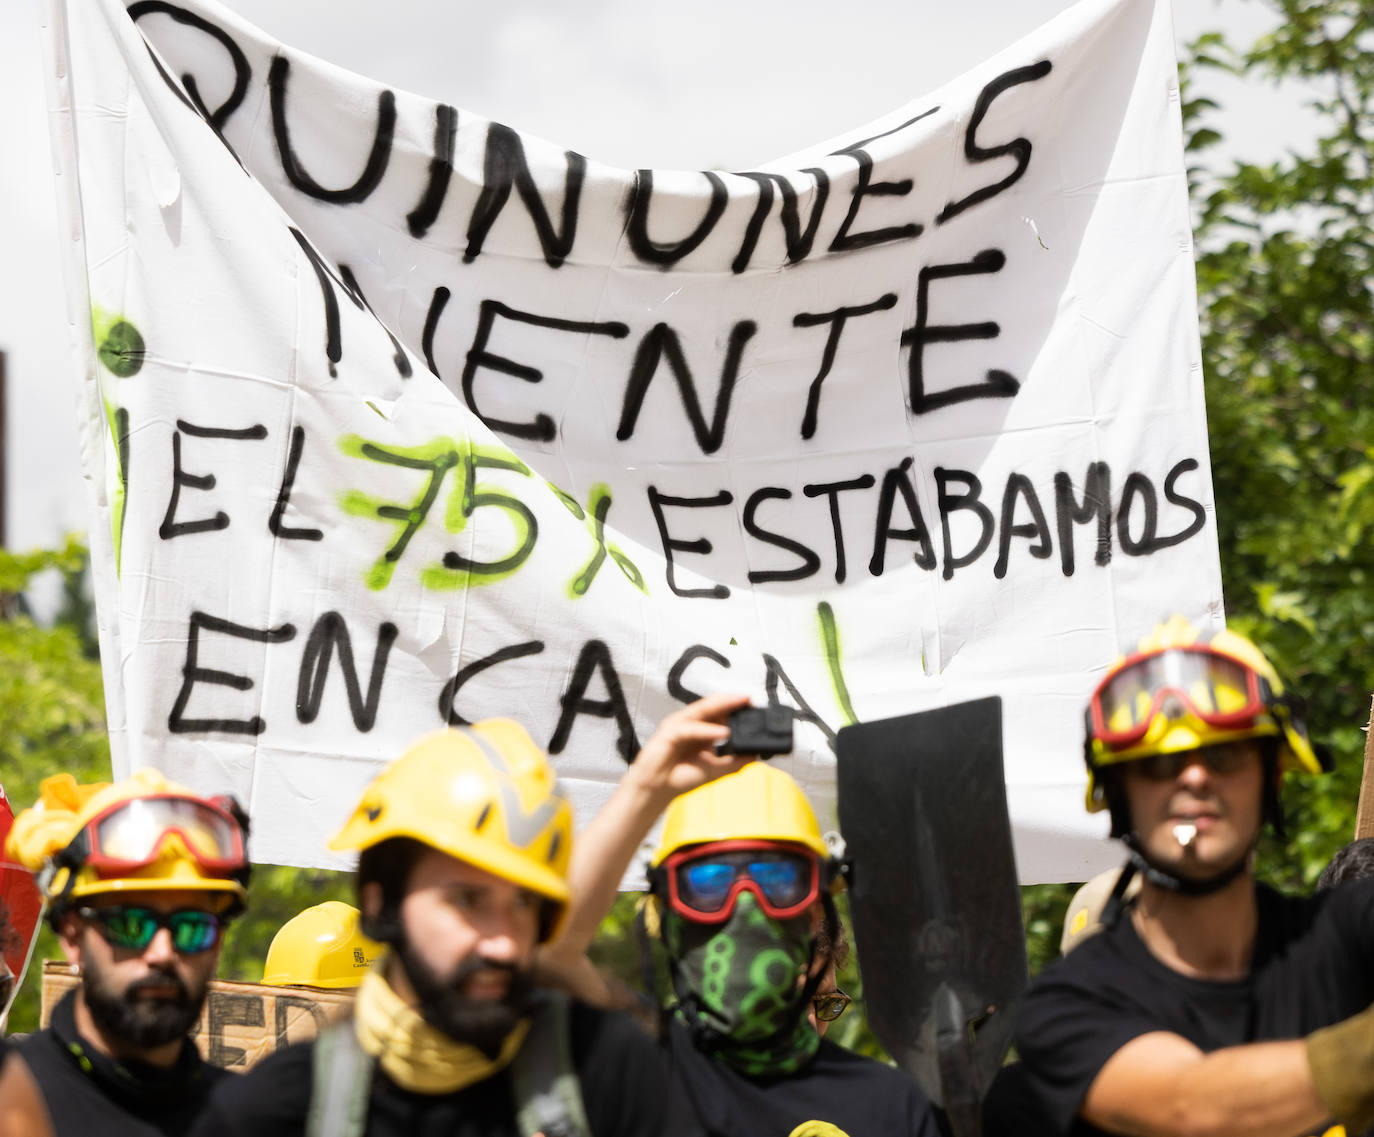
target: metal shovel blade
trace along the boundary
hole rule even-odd
[[[838,814],[850,864],[851,909],[869,1024],[889,1053],[946,1112],[958,1137],[975,1137],[981,1130],[981,1102],[1010,1044],[1015,1008],[1027,982],[1027,961],[1002,762],[1001,700],[993,697],[910,715],[847,727],[838,735]]]

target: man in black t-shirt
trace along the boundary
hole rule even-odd
[[[196,1131],[197,1137],[287,1137],[307,1133],[315,1137],[531,1137],[652,1137],[673,1133],[666,1067],[656,1047],[630,1020],[533,989],[530,973],[536,945],[556,934],[570,898],[565,874],[572,843],[572,816],[546,757],[519,725],[505,719],[424,736],[373,781],[331,847],[360,850],[357,883],[361,931],[389,947],[358,986],[353,1018],[307,1043],[282,1050],[218,1088]]]
[[[80,787],[68,774],[44,781],[39,805],[20,814],[7,838],[7,853],[40,876],[48,903],[47,916],[69,961],[81,967],[81,985],[58,1002],[48,1027],[13,1045],[0,1080],[0,1113],[7,1133],[51,1133],[58,1137],[170,1137],[188,1132],[221,1071],[205,1063],[188,1035],[198,1021],[217,963],[223,930],[244,905],[249,869],[245,845],[246,819],[232,799],[199,797],[152,770],[140,770],[129,781]]]
[[[1319,770],[1314,750],[1270,663],[1251,642],[1230,631],[1205,639],[1177,616],[1110,669],[1089,701],[1086,744],[1090,809],[1110,809],[1114,835],[1126,844],[1131,859],[1103,916],[1104,929],[1044,971],[1032,985],[1019,1014],[1016,1041],[1028,1087],[1043,1109],[1034,1126],[1060,1133],[1213,1134],[1289,1137],[1321,1128],[1332,1116],[1359,1132],[1374,1119],[1374,887],[1351,886],[1311,900],[1283,897],[1253,881],[1252,852],[1265,818],[1280,826],[1278,791],[1283,772]],[[995,1109],[989,1131],[1025,1131],[1020,1119]],[[1123,909],[1118,900],[1134,872],[1143,876],[1139,897]],[[1015,1093],[993,1094],[993,1102],[1015,1100]]]

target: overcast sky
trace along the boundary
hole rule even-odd
[[[842,8],[829,0],[513,0],[481,5],[454,0],[232,0],[230,6],[284,42],[395,86],[444,100],[618,166],[745,167],[835,136],[941,85],[1071,5],[1065,0],[849,0]],[[0,96],[4,165],[0,186],[0,345],[8,359],[6,520],[10,548],[53,543],[66,530],[85,526],[86,505],[79,477],[75,417],[76,380],[66,349],[66,319],[47,138],[40,22],[51,0],[8,0],[0,4]],[[1231,154],[1264,159],[1304,134],[1306,118],[1292,96],[1208,79],[1209,89],[1230,107],[1224,123]],[[1262,0],[1173,0],[1180,41],[1215,27],[1246,44],[1271,24]]]

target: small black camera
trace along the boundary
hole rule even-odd
[[[764,758],[793,751],[793,730],[794,710],[784,706],[744,707],[731,713],[728,719],[730,734],[728,739],[716,747],[719,754],[753,755]]]

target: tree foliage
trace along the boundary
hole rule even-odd
[[[35,802],[42,779],[67,770],[86,780],[109,779],[110,762],[100,665],[95,657],[91,628],[80,619],[63,618],[46,627],[34,619],[24,598],[39,575],[56,572],[63,578],[64,591],[79,591],[86,565],[86,551],[73,537],[60,550],[15,554],[0,550],[0,593],[4,598],[5,619],[0,619],[0,782],[17,811]],[[59,954],[53,936],[45,928],[35,951],[33,969],[11,1012],[9,1027],[15,1031],[31,1029],[37,1021],[39,960]]]
[[[1314,93],[1312,142],[1264,164],[1244,162],[1208,171],[1205,159],[1195,185],[1197,264],[1207,401],[1222,569],[1229,623],[1259,642],[1295,691],[1307,698],[1310,731],[1331,747],[1336,772],[1323,779],[1290,779],[1284,793],[1289,820],[1287,839],[1265,843],[1261,873],[1286,888],[1309,888],[1332,853],[1351,837],[1374,674],[1374,606],[1368,597],[1374,571],[1374,404],[1368,397],[1374,354],[1374,304],[1370,290],[1374,235],[1374,13],[1364,0],[1267,0],[1279,25],[1247,50],[1237,51],[1216,35],[1201,38],[1191,51],[1190,88],[1204,84],[1209,71],[1223,70],[1253,81],[1303,81]],[[1207,99],[1190,99],[1185,108],[1193,161],[1215,148],[1222,135],[1211,124],[1217,107]]]

